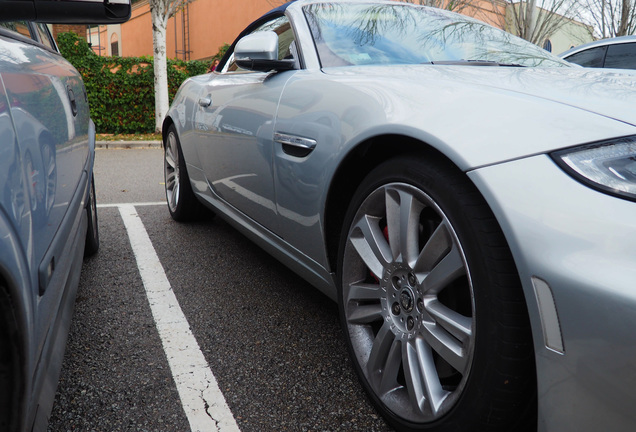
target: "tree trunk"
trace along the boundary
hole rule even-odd
[[[630,0],[622,0],[620,20],[618,30],[616,36],[623,36],[628,35],[629,26],[630,12],[631,9]]]
[[[168,112],[169,106],[167,71],[166,36],[168,17],[166,13],[166,4],[160,0],[151,0],[151,11],[153,31],[154,71],[155,109],[155,132],[161,132],[162,124],[164,118]]]
[[[521,37],[525,39],[534,43],[539,43],[535,39],[536,13],[536,0],[529,0],[525,2],[525,6],[522,2],[519,7],[525,8],[525,13],[523,14],[524,20],[523,25],[522,23],[523,28]]]

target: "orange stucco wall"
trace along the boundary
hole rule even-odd
[[[235,37],[248,24],[282,2],[267,0],[196,0],[188,4],[189,16],[189,41],[190,59],[204,59],[215,55],[221,46],[232,43]],[[136,56],[153,55],[152,26],[148,2],[141,2],[134,5],[130,21],[121,26],[122,37],[121,44],[121,56]],[[176,53],[183,50],[183,15],[180,11],[176,16],[169,20],[167,32],[167,58],[183,58],[183,53]]]
[[[121,52],[122,56],[153,56],[152,26],[151,19],[148,3],[144,3],[146,4],[133,6],[133,8],[130,20],[122,25],[122,31]]]
[[[461,10],[462,14],[475,18],[493,26],[504,29],[505,25],[505,20],[507,3],[502,1],[482,0],[472,0],[465,8]]]

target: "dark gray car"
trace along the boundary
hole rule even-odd
[[[90,118],[86,91],[80,75],[59,53],[47,25],[39,21],[59,22],[88,20],[109,22],[105,5],[98,2],[0,1],[0,174],[0,306],[0,431],[45,430],[54,398],[81,269],[83,256],[97,253],[99,242],[93,175],[95,128]],[[120,22],[129,16],[130,8],[127,0],[120,4],[107,6]]]
[[[596,41],[575,47],[559,55],[562,58],[570,62],[586,67],[624,69],[636,69],[636,36],[624,36]]]

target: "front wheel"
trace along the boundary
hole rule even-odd
[[[396,429],[406,431],[463,431],[536,430],[534,358],[528,318],[519,279],[509,250],[497,223],[483,199],[464,174],[444,160],[402,157],[384,163],[371,172],[357,190],[347,214],[340,245],[338,276],[340,315],[352,359],[359,377],[375,406]]]

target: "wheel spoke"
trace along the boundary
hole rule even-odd
[[[396,189],[387,189],[386,196],[386,205],[388,236],[393,258],[396,261],[400,261],[412,265],[418,256],[418,251],[419,243],[418,238],[419,216],[424,206],[410,193]]]
[[[168,144],[166,147],[166,153],[165,158],[168,165],[172,170],[176,170],[177,168],[177,163],[175,155],[175,147],[174,136],[170,135],[168,140]]]
[[[386,387],[395,387],[396,380],[400,365],[400,350],[399,348],[400,342],[396,340],[389,324],[385,322],[381,328],[373,341],[373,345],[367,363],[367,369],[371,384],[379,394],[384,394],[388,391]]]
[[[422,338],[417,338],[404,345],[403,352],[403,364],[407,387],[414,406],[423,414],[429,409],[433,415],[437,414],[441,405],[450,392],[443,389],[437,371],[431,348]]]
[[[440,261],[452,248],[452,242],[448,228],[447,223],[444,220],[435,230],[422,249],[413,268],[417,273],[430,272],[433,267],[440,262]]]
[[[347,296],[347,301],[363,301],[376,300],[379,302],[385,293],[378,284],[372,284],[359,283],[355,284],[350,284]]]
[[[176,176],[176,172],[172,171],[173,172],[166,172],[166,188],[169,190],[173,190],[175,186],[177,180]]]
[[[402,361],[402,351],[401,347],[402,343],[395,339],[392,344],[385,362],[382,374],[379,390],[379,395],[385,395],[402,386],[398,381],[399,374]]]
[[[451,336],[443,327],[433,323],[425,323],[424,328],[427,329],[421,333],[423,337],[431,348],[451,366],[457,371],[463,375],[468,365],[468,349],[464,349],[464,344],[460,343],[457,339]]]
[[[176,162],[172,153],[171,149],[167,149],[166,152],[166,156],[167,170],[171,171],[175,171],[176,169]]]
[[[382,312],[382,307],[380,303],[375,304],[367,305],[358,305],[350,312],[348,316],[347,321],[352,324],[367,324],[378,321],[382,320],[383,317]]]
[[[174,188],[170,197],[171,207],[172,208],[176,208],[177,205],[179,201],[180,185],[178,181],[175,184]]]
[[[425,295],[437,294],[450,283],[457,279],[461,275],[466,273],[466,269],[464,263],[460,250],[455,246],[453,246],[449,253],[426,275],[422,284]]]
[[[354,228],[350,238],[353,245],[360,257],[370,270],[376,277],[381,278],[385,268],[388,264],[391,258],[391,250],[379,226],[379,218],[368,215],[363,215]]]
[[[462,343],[470,339],[472,335],[472,317],[467,317],[449,308],[436,299],[432,299],[424,302],[425,308],[431,316],[435,319],[437,323]]]

